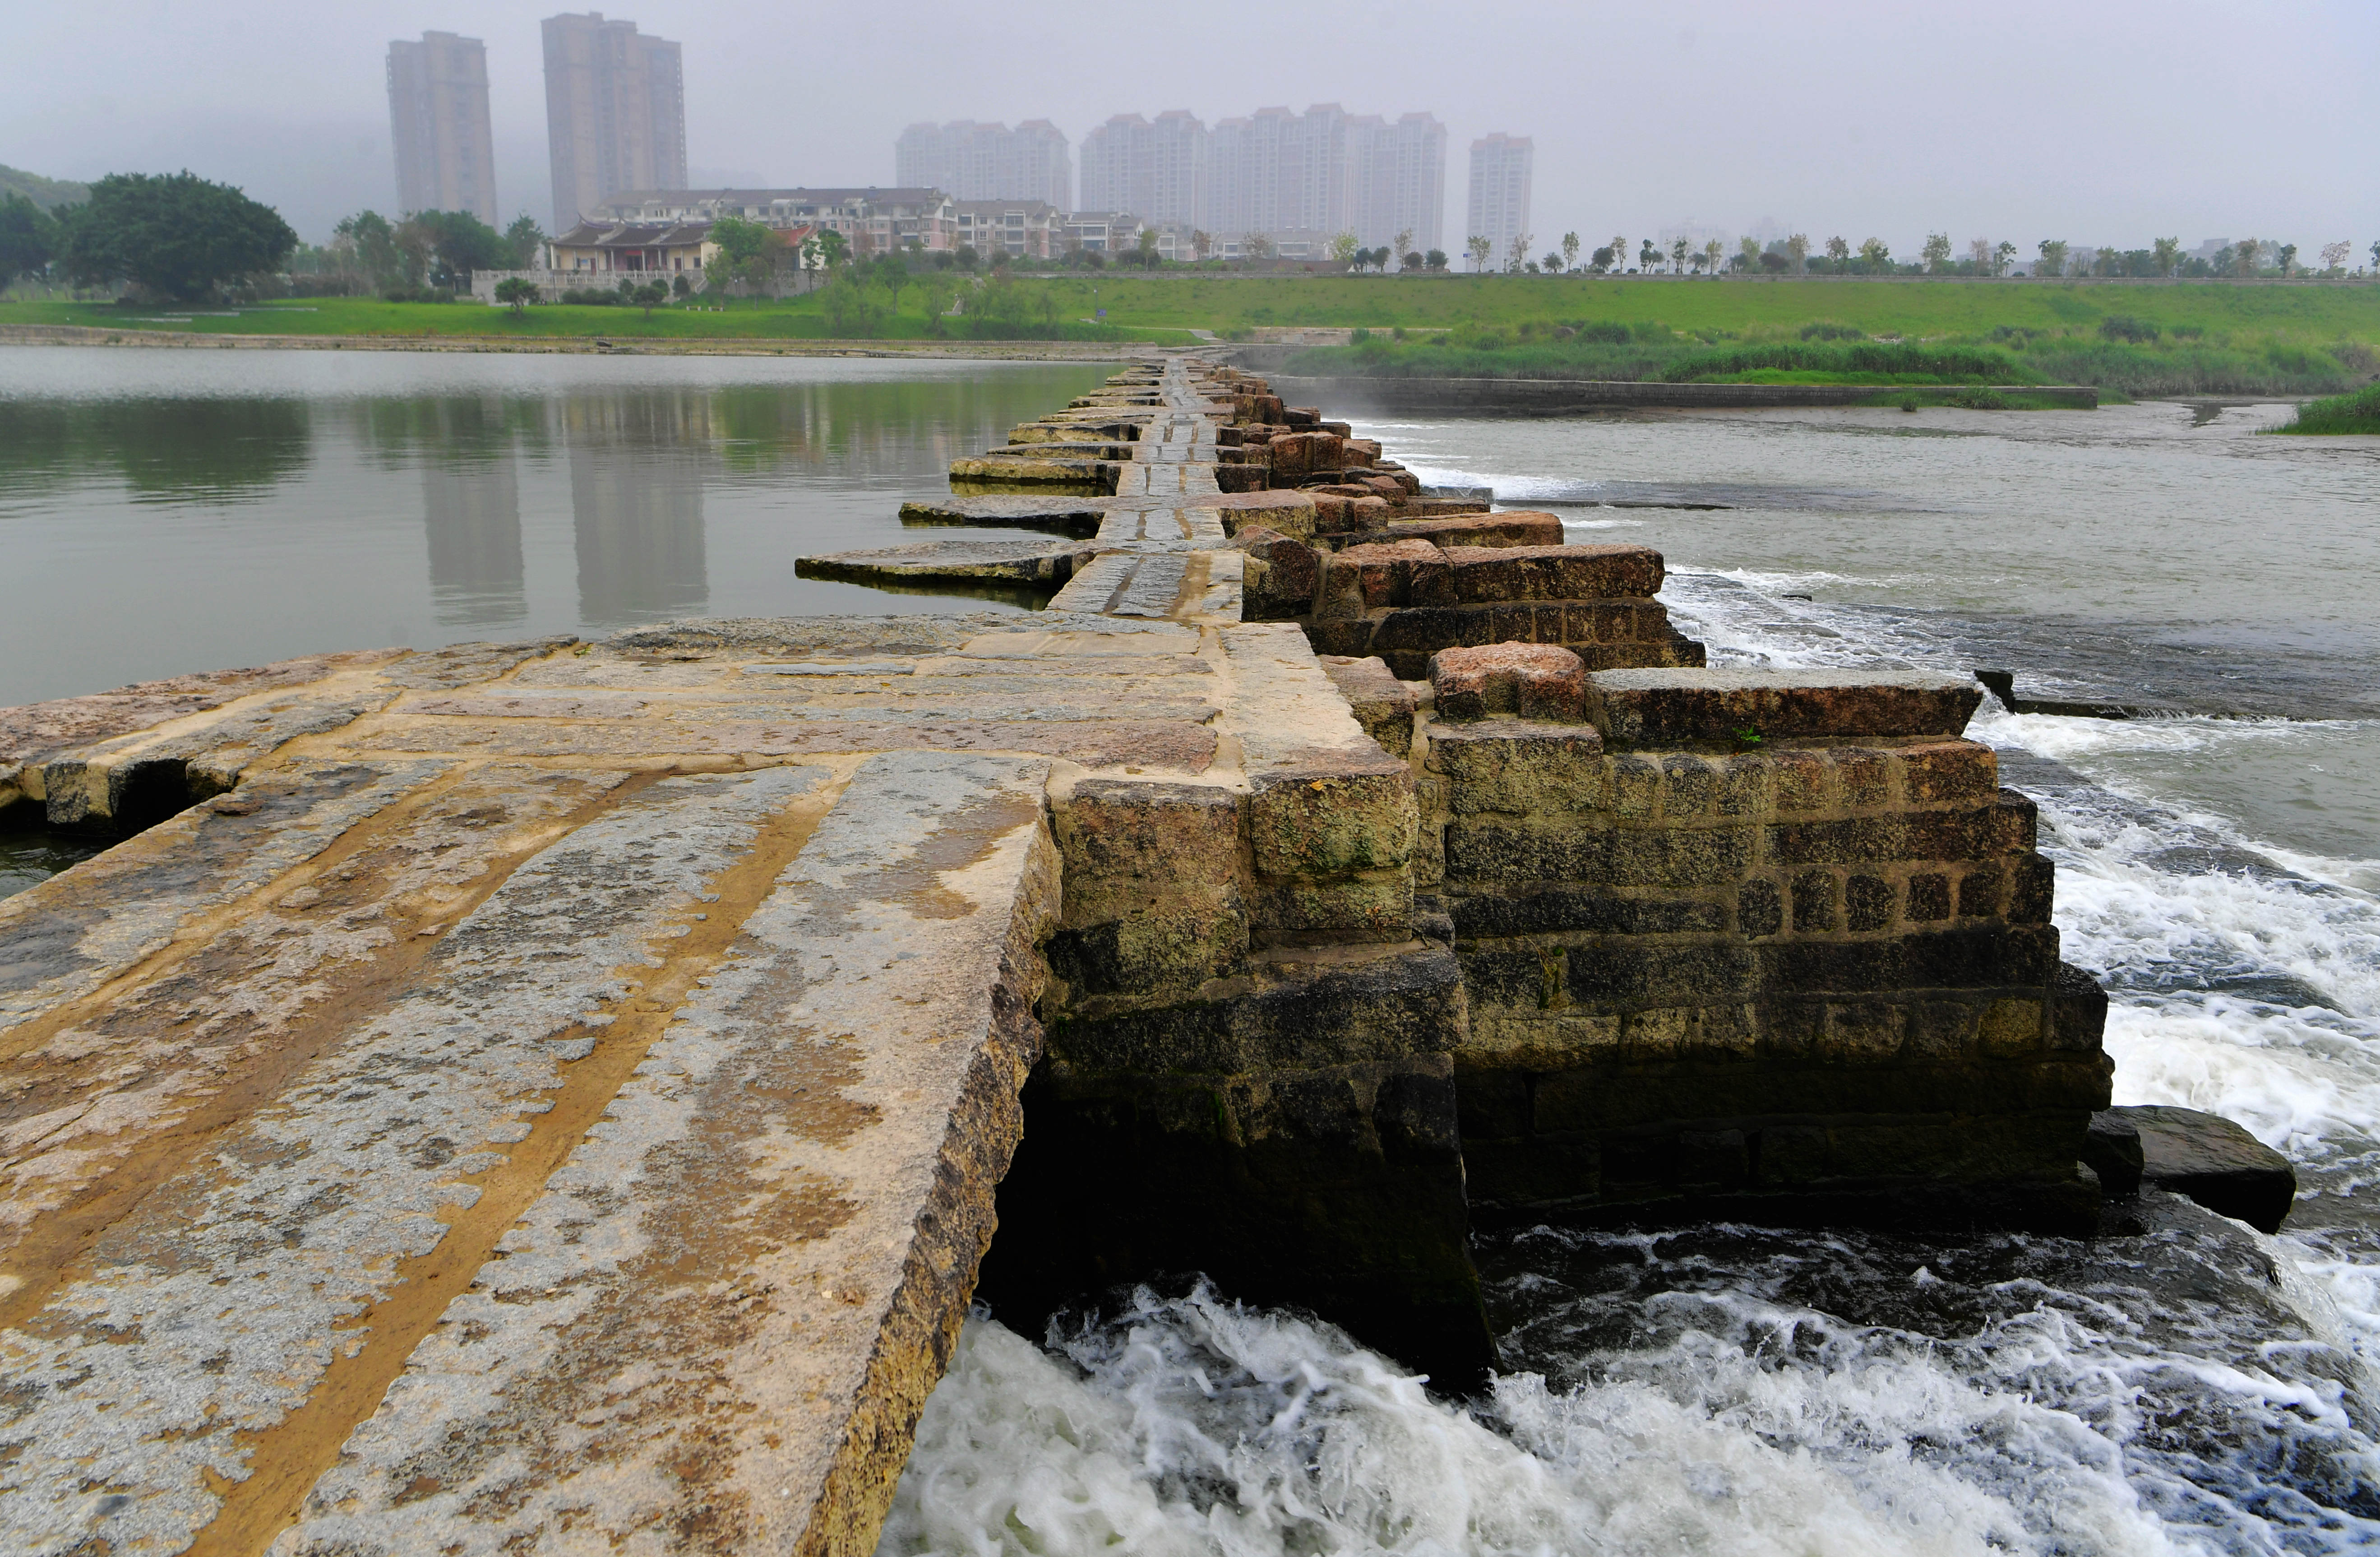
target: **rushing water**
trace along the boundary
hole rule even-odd
[[[2110,700],[2157,712],[2131,722],[1984,712],[1973,733],[2001,748],[2004,775],[2039,798],[2067,955],[2109,985],[2118,1101],[2184,1103],[2234,1116],[2297,1161],[2303,1192],[2285,1234],[2269,1239],[2168,1199],[2135,1235],[2097,1240],[1819,1235],[1721,1224],[1623,1235],[1534,1228],[1483,1238],[1479,1251],[1508,1367],[1482,1399],[1447,1403],[1326,1328],[1208,1293],[1156,1296],[1104,1324],[1025,1338],[979,1315],[929,1408],[880,1552],[2115,1553],[2352,1551],[2380,1539],[2380,444],[2257,437],[2283,409],[2142,405],[2091,413],[1828,412],[1387,424],[1366,429],[1434,480],[1491,483],[1509,506],[1555,506],[1577,541],[1641,540],[1665,551],[1672,614],[1723,663],[2010,668],[2021,695]]]
[[[940,361],[0,347],[0,613],[11,638],[0,665],[0,706],[103,689],[132,681],[334,650],[604,630],[668,617],[996,609],[979,601],[900,594],[795,578],[799,553],[917,540],[895,519],[903,498],[947,493],[946,467],[1105,378],[1101,366]]]

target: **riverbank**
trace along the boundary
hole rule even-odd
[[[212,333],[131,328],[0,323],[0,346],[135,347],[165,348],[709,357],[722,356],[930,359],[1098,363],[1115,360],[1120,354],[1118,344],[1050,341],[867,340],[772,337],[653,338],[614,335],[516,336],[494,335],[333,335]]]
[[[1269,380],[1282,395],[1341,407],[1353,414],[1566,416],[1595,409],[1745,409],[1923,405],[1986,409],[2095,409],[2101,400],[2097,389],[2085,385],[2024,386],[1970,384],[1908,387],[1849,383],[1682,383],[1500,378],[1364,377],[1305,377],[1273,374]]]

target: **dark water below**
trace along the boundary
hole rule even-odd
[[[948,460],[980,449],[1106,377],[1103,366],[834,359],[646,359],[0,347],[0,618],[11,625],[11,651],[0,660],[0,706],[102,689],[131,681],[344,648],[417,646],[565,631],[592,634],[667,617],[988,609],[985,602],[888,593],[794,577],[797,554],[906,540],[895,516],[904,498],[945,493]]]

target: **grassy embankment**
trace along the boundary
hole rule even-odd
[[[2313,400],[2300,406],[2293,422],[2272,431],[2284,433],[2316,434],[2380,434],[2380,383],[2374,383],[2354,393]]]
[[[1015,323],[929,320],[922,286],[905,290],[898,311],[870,327],[873,339],[927,344],[939,337],[1184,342],[1193,328],[1228,335],[1267,325],[1359,327],[1392,337],[1306,353],[1297,371],[1324,373],[1876,383],[1880,388],[1947,383],[2092,383],[2111,394],[2327,394],[2351,389],[2380,374],[2380,286],[1784,280],[1454,276],[1243,277],[1208,274],[1131,275],[1106,274],[1015,279]],[[540,306],[518,315],[473,304],[417,304],[337,298],[250,306],[233,317],[156,322],[167,310],[58,302],[0,303],[0,322],[148,329],[334,335],[805,340],[836,338],[819,294],[779,300],[735,300],[722,310]],[[1437,337],[1395,340],[1399,330],[1442,331]],[[1103,308],[1105,324],[1081,323]]]

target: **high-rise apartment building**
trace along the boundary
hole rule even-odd
[[[1136,114],[1116,116],[1087,135],[1082,147],[1082,210],[1133,213],[1152,225],[1196,225],[1203,220],[1208,135],[1203,123],[1184,109],[1161,113],[1152,124]]]
[[[1348,152],[1352,191],[1350,225],[1366,248],[1389,245],[1409,234],[1407,252],[1423,252],[1444,248],[1443,225],[1447,130],[1428,113],[1408,113],[1390,124],[1370,116],[1352,122]]]
[[[1531,235],[1530,208],[1534,150],[1532,140],[1497,132],[1473,142],[1471,150],[1465,237],[1486,237],[1492,246],[1488,269],[1516,265],[1523,257],[1515,247],[1516,240],[1524,245]]]
[[[419,41],[395,41],[389,44],[386,67],[400,214],[433,210],[468,212],[492,225],[498,225],[484,44],[480,41],[441,31],[427,31]]]
[[[1049,120],[1026,120],[1012,130],[1003,124],[957,121],[942,125],[921,123],[909,126],[895,141],[895,185],[905,188],[932,188],[961,201],[1043,201],[1059,210],[1072,209],[1075,172],[1066,138]]]
[[[555,231],[566,230],[613,194],[627,190],[679,189],[687,184],[683,72],[680,44],[637,32],[636,23],[593,13],[558,15],[542,21]]]
[[[1305,244],[1351,231],[1366,248],[1388,246],[1402,233],[1420,250],[1442,246],[1447,140],[1444,127],[1428,113],[1408,113],[1391,123],[1375,116],[1352,116],[1339,104],[1317,104],[1299,116],[1281,106],[1261,109],[1252,116],[1220,120],[1206,137],[1200,224],[1219,235],[1303,235]]]

